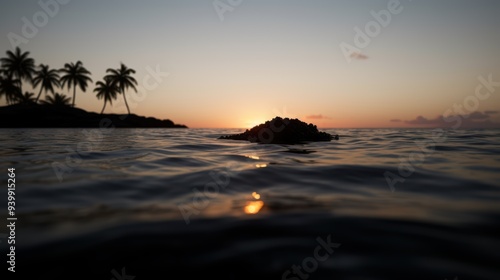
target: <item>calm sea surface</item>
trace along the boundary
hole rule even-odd
[[[215,139],[220,135],[241,132],[234,129],[0,129],[1,169],[3,173],[1,221],[7,224],[7,168],[16,168],[16,266],[18,273],[36,272],[42,278],[129,279],[177,279],[177,273],[188,279],[316,279],[500,279],[500,130],[364,129],[325,130],[340,135],[340,140],[300,145],[265,145],[239,141]],[[2,265],[6,269],[6,228],[2,226]]]

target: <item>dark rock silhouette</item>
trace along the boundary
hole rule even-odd
[[[316,125],[308,124],[297,119],[292,119],[286,118],[276,117],[271,120],[245,131],[245,132],[238,134],[222,136],[218,139],[244,140],[252,142],[275,144],[297,144],[306,142],[325,141],[338,140],[340,136],[336,135],[334,136],[325,132],[318,131]]]
[[[161,120],[150,117],[145,117],[132,114],[128,115],[112,114],[99,114],[68,106],[29,104],[17,104],[9,106],[0,107],[0,128],[93,128],[106,127],[129,128],[188,128],[184,125],[175,124],[170,120]]]

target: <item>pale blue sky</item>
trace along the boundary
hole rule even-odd
[[[392,15],[391,21],[361,52],[369,58],[348,63],[339,46],[343,42],[354,45],[355,26],[362,28],[374,18],[369,12],[385,9],[390,1],[245,0],[224,14],[221,22],[212,1],[163,1],[73,0],[61,6],[57,14],[20,48],[30,52],[37,62],[60,68],[67,62],[81,60],[91,72],[94,82],[101,79],[108,67],[118,68],[120,61],[137,70],[136,78],[141,85],[148,74],[147,67],[170,73],[157,86],[147,91],[144,99],[134,101],[133,94],[129,96],[133,113],[170,119],[194,127],[243,127],[270,118],[279,113],[307,120],[307,116],[320,115],[324,118],[308,119],[322,127],[347,127],[400,126],[405,123],[390,122],[391,119],[411,120],[421,115],[431,120],[475,92],[478,76],[492,74],[495,81],[500,81],[500,0],[461,1],[401,0],[402,12]],[[42,10],[37,1],[17,0],[2,4],[0,15],[0,50],[3,55],[12,48],[7,36],[11,32],[22,35],[23,17],[33,20],[33,15]],[[77,91],[77,107],[99,112],[102,106],[92,91],[93,85],[84,93]],[[480,102],[478,111],[500,109],[500,88],[489,99]],[[108,112],[125,112],[118,101]],[[492,114],[494,121],[500,121],[500,114]]]

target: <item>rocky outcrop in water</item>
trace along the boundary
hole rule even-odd
[[[328,133],[318,131],[316,125],[308,124],[297,119],[292,119],[286,118],[276,117],[271,120],[247,130],[243,133],[224,136],[219,137],[219,139],[244,140],[252,142],[275,144],[297,144],[307,142],[324,141],[339,140],[339,135],[332,135]]]

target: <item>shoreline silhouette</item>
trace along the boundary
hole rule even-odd
[[[162,120],[151,117],[140,116],[133,114],[101,114],[93,112],[88,112],[82,109],[68,106],[61,106],[50,104],[36,104],[17,104],[0,107],[0,128],[105,128],[109,127],[124,128],[189,128],[181,124],[176,124],[172,121],[168,119]]]

